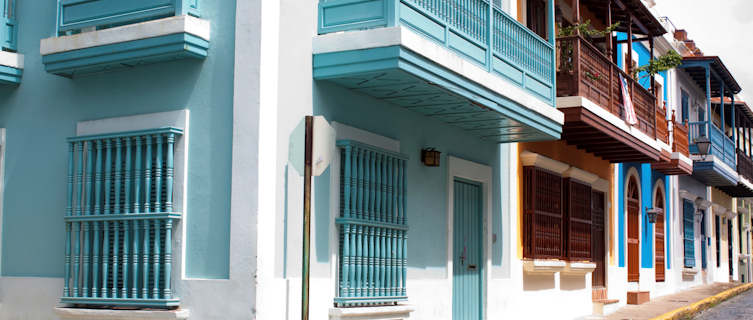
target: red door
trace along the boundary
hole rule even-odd
[[[628,183],[627,216],[627,230],[628,274],[628,282],[638,282],[640,277],[639,270],[639,224],[640,204],[638,186],[637,182],[633,176]]]
[[[596,288],[605,287],[605,276],[606,272],[605,261],[605,218],[604,193],[595,191],[592,194],[592,256],[596,267],[592,275],[592,287]]]
[[[665,241],[665,233],[664,228],[665,224],[664,205],[664,196],[661,190],[659,189],[656,194],[654,206],[656,208],[661,209],[657,216],[655,224],[655,277],[657,282],[661,282],[665,281],[665,249],[664,245]]]

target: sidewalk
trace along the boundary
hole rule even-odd
[[[713,284],[696,287],[670,295],[654,298],[650,302],[640,305],[628,305],[607,316],[606,319],[611,320],[646,320],[654,318],[681,307],[687,306],[704,299],[724,291],[742,285],[739,283],[713,283]]]

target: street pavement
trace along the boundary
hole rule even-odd
[[[746,320],[753,319],[753,290],[749,290],[701,313],[694,318],[696,320],[731,320],[744,319]]]
[[[712,284],[699,286],[673,294],[660,297],[652,298],[650,302],[640,305],[628,305],[621,308],[606,317],[607,320],[647,320],[661,315],[667,312],[686,306],[734,287],[740,285],[739,283],[714,283]],[[718,318],[708,318],[712,320]],[[746,318],[752,320],[753,318]]]

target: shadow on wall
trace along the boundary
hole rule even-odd
[[[560,282],[560,289],[566,291],[582,290],[586,288],[586,279],[585,275],[561,275]]]
[[[523,273],[523,291],[535,291],[553,289],[555,288],[555,278],[554,274],[542,274],[540,275]]]

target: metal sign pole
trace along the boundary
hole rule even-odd
[[[310,229],[311,197],[312,167],[313,149],[313,116],[305,116],[305,145],[304,192],[303,231],[302,266],[302,320],[309,320],[309,282],[310,274],[309,270],[310,258]]]

